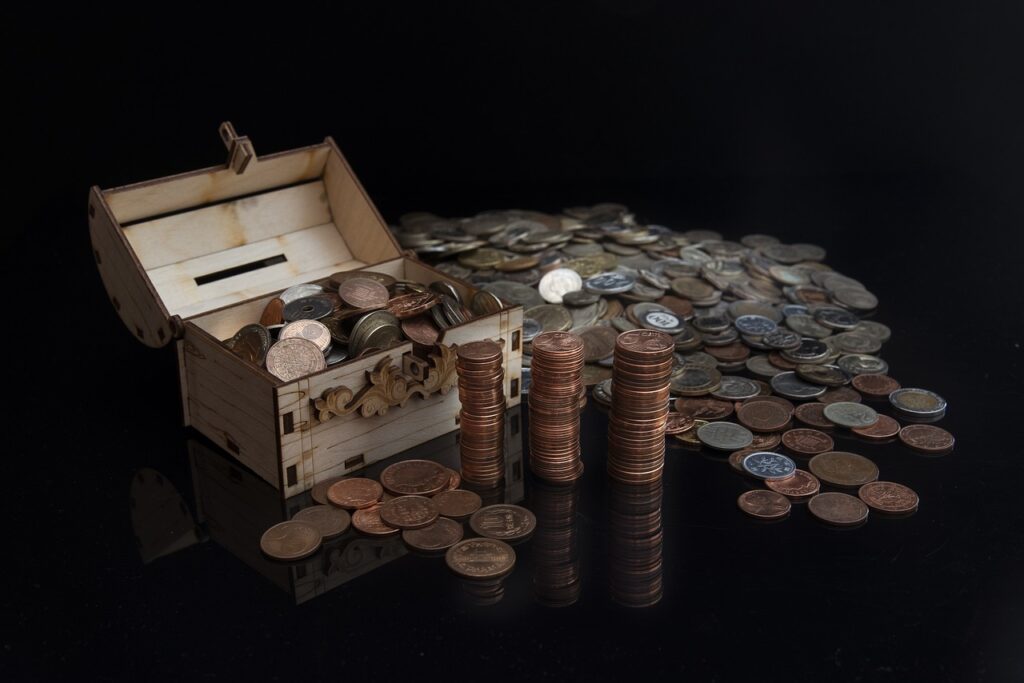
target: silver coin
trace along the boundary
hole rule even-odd
[[[698,351],[690,353],[676,353],[675,358],[678,364],[683,367],[692,367],[701,368],[707,370],[713,370],[717,368],[718,364],[718,360],[705,352]]]
[[[331,314],[334,309],[332,301],[324,296],[306,296],[292,301],[284,305],[283,316],[286,321],[309,320],[320,320]]]
[[[506,305],[522,305],[525,309],[545,303],[538,291],[532,287],[519,283],[507,280],[484,283],[479,288],[493,294]]]
[[[714,333],[717,332],[723,332],[731,328],[731,323],[727,316],[723,315],[710,314],[696,316],[692,321],[693,326],[702,332]]]
[[[301,298],[322,294],[324,291],[323,287],[319,285],[306,283],[308,284],[299,284],[288,288],[277,296],[286,304]]]
[[[783,372],[783,370],[772,364],[766,355],[752,355],[746,359],[745,364],[746,369],[751,373],[760,377],[769,379]]]
[[[825,307],[814,310],[814,317],[815,321],[827,328],[842,330],[850,330],[856,327],[860,323],[860,318],[854,314],[846,310],[837,308]]]
[[[568,268],[556,268],[544,274],[539,283],[538,289],[542,297],[548,303],[560,305],[563,301],[563,296],[568,292],[580,290],[582,286],[582,279],[576,271]]]
[[[851,331],[839,333],[835,335],[830,339],[836,350],[843,354],[859,354],[864,355],[877,353],[881,348],[881,343],[878,339],[870,337],[861,333]]]
[[[337,364],[348,359],[348,353],[346,349],[336,345],[332,345],[328,350],[326,357],[326,362],[328,366]]]
[[[704,343],[709,346],[724,346],[733,343],[739,339],[739,334],[735,329],[731,327],[727,329],[719,332],[705,332],[703,336]]]
[[[788,319],[789,316],[796,315],[810,315],[807,307],[801,304],[785,304],[782,309],[782,314]]]
[[[887,341],[891,338],[891,331],[889,327],[879,322],[868,320],[862,320],[853,331],[860,333],[878,340],[883,343]]]
[[[837,364],[843,371],[850,375],[869,374],[887,374],[889,366],[884,360],[875,356],[863,354],[850,354],[842,356],[838,359]]]
[[[925,418],[933,417],[945,413],[948,403],[939,395],[929,390],[917,388],[902,388],[894,391],[889,395],[889,401],[893,407],[907,415]]]
[[[868,427],[875,424],[878,420],[878,413],[870,407],[861,403],[847,402],[835,402],[825,406],[824,414],[827,419],[838,425],[850,428]]]
[[[447,281],[437,281],[430,283],[428,288],[435,293],[439,295],[447,295],[459,302],[462,303],[462,298],[457,289]]]
[[[699,440],[705,445],[716,450],[733,451],[748,447],[753,441],[753,434],[748,430],[740,425],[730,422],[710,422],[699,427],[696,434]]]
[[[820,324],[811,316],[806,314],[793,314],[786,317],[786,326],[799,334],[803,337],[822,338],[829,337],[833,330]]]
[[[618,272],[606,272],[591,277],[586,280],[583,285],[586,290],[592,293],[601,294],[613,294],[626,292],[633,288],[636,281],[634,277]]]
[[[682,331],[685,326],[685,322],[674,314],[666,311],[654,310],[647,312],[640,320],[642,326],[648,329],[656,330],[672,334],[676,334]]]
[[[567,293],[563,295],[562,302],[565,306],[576,307],[590,306],[597,303],[600,299],[599,295],[583,290],[575,290]]]
[[[725,400],[739,401],[759,395],[760,391],[759,385],[750,379],[728,375],[722,376],[720,387],[711,393],[713,397]]]
[[[803,338],[799,347],[782,351],[781,354],[785,359],[795,363],[815,363],[827,359],[830,353],[829,346],[823,342],[812,338]]]
[[[797,468],[795,462],[787,456],[772,452],[754,452],[743,458],[742,465],[743,469],[752,476],[765,480],[776,480],[788,478],[794,474]]]
[[[860,288],[854,287],[844,287],[833,290],[832,294],[834,301],[856,311],[871,311],[877,308],[878,300],[872,293]]]
[[[802,341],[801,335],[788,329],[778,328],[777,329],[765,335],[762,340],[765,345],[777,350],[783,350],[794,349],[800,346]]]
[[[772,320],[766,317],[758,315],[743,315],[735,319],[733,324],[739,332],[749,335],[764,336],[775,331],[778,325]]]
[[[522,339],[524,343],[530,342],[542,332],[542,326],[537,320],[530,318],[524,318],[522,325]]]
[[[827,387],[810,383],[801,379],[792,371],[780,373],[770,379],[770,384],[774,392],[786,398],[803,399],[814,398],[825,393]]]

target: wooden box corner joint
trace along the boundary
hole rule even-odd
[[[429,354],[429,364],[409,353],[403,355],[403,368],[399,368],[390,357],[382,358],[373,370],[367,370],[367,384],[357,392],[344,385],[327,389],[313,402],[320,422],[326,422],[334,416],[343,416],[358,410],[363,417],[386,414],[389,408],[396,406],[402,407],[414,394],[426,398],[436,393],[447,394],[457,383],[455,346],[435,345],[436,352]]]

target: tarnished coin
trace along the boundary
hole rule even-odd
[[[699,440],[705,445],[716,450],[733,451],[744,448],[750,445],[753,439],[751,432],[742,426],[729,422],[711,422],[700,427],[696,433]]]
[[[808,503],[808,509],[813,516],[826,523],[838,526],[855,526],[865,521],[868,516],[868,506],[858,498],[847,494],[835,492],[826,492],[814,496]]]
[[[796,314],[787,316],[785,322],[786,326],[803,337],[810,337],[819,339],[827,337],[831,335],[833,330],[818,323],[812,316],[804,314]]]
[[[772,401],[755,401],[740,405],[737,411],[737,418],[740,423],[751,430],[761,432],[772,432],[780,430],[788,424],[793,414],[792,409],[788,409],[784,406]]]
[[[773,433],[754,433],[752,442],[748,448],[752,448],[756,451],[774,451],[781,443],[781,434],[775,432]]]
[[[790,513],[791,503],[786,497],[776,492],[762,489],[747,491],[740,495],[737,500],[738,507],[745,513],[755,518],[765,520],[772,520],[784,518]]]
[[[401,321],[400,328],[407,338],[419,344],[428,345],[435,344],[441,333],[429,317],[421,315],[416,317],[409,318]]]
[[[313,320],[320,320],[334,312],[334,306],[330,299],[323,295],[318,295],[297,299],[285,305],[283,311],[284,321]]]
[[[871,399],[884,399],[897,390],[901,388],[899,382],[888,376],[883,374],[861,374],[853,377],[852,384],[855,389]]]
[[[870,460],[860,455],[854,453],[838,451],[829,451],[813,457],[809,462],[809,470],[822,481],[835,486],[847,488],[855,488],[869,482],[877,480],[879,473],[877,466]]]
[[[507,576],[514,568],[516,557],[514,549],[505,542],[489,538],[474,538],[460,541],[447,550],[445,557],[447,566],[455,573],[461,577],[473,580],[492,580]]]
[[[446,489],[450,479],[450,473],[448,469],[436,462],[428,460],[413,459],[394,463],[383,470],[380,475],[380,481],[385,490],[397,496],[415,495],[424,496],[431,496]],[[460,350],[464,351],[473,343],[460,345]]]
[[[795,371],[800,378],[810,383],[822,385],[829,387],[838,387],[846,384],[850,382],[850,377],[841,369],[837,366],[833,365],[819,364],[797,364]]]
[[[842,386],[828,388],[824,393],[816,398],[817,401],[826,405],[839,402],[847,402],[858,403],[862,402],[862,397],[857,391],[847,386]]]
[[[834,448],[833,439],[827,434],[816,429],[802,428],[796,428],[784,432],[782,436],[782,444],[789,450],[798,455],[807,457],[830,451]]]
[[[742,315],[734,320],[733,323],[737,330],[743,334],[755,336],[764,336],[776,331],[777,325],[772,319],[759,315]]]
[[[383,503],[380,510],[381,520],[387,525],[401,529],[418,529],[432,524],[439,517],[437,507],[431,499],[424,496],[410,495],[400,495]]]
[[[298,299],[322,294],[325,290],[320,285],[312,284],[299,284],[288,288],[278,295],[278,298],[286,305]]]
[[[538,291],[546,302],[552,304],[562,304],[564,295],[570,292],[580,290],[583,285],[582,277],[575,271],[568,268],[556,268],[546,273],[541,279],[538,286]]]
[[[542,326],[537,320],[530,318],[524,318],[522,328],[522,342],[527,343],[532,342],[543,330]]]
[[[862,320],[854,330],[867,336],[875,338],[884,343],[890,339],[891,335],[891,331],[889,327],[881,323],[869,320]]]
[[[745,471],[749,474],[759,479],[784,479],[793,475],[797,468],[793,460],[783,454],[765,451],[760,451],[745,456],[742,463]]]
[[[411,547],[422,552],[432,553],[448,549],[463,538],[463,525],[446,517],[440,517],[426,527],[415,529],[406,529],[402,531],[403,541]]]
[[[339,507],[347,509],[357,509],[371,506],[379,501],[383,493],[383,489],[378,482],[363,477],[352,477],[335,482],[327,489],[327,497],[329,502]]]
[[[693,428],[695,424],[695,419],[691,416],[681,414],[677,412],[670,412],[667,418],[665,430],[666,435],[680,434]]]
[[[732,414],[734,410],[734,406],[732,402],[706,398],[678,398],[674,405],[676,411],[685,416],[710,421],[721,420]]]
[[[832,336],[830,341],[833,347],[840,353],[854,355],[865,355],[877,353],[881,348],[881,343],[876,339],[854,331],[840,333]]]
[[[781,373],[770,379],[770,383],[773,390],[780,395],[788,398],[799,399],[807,399],[816,397],[824,393],[827,387],[820,385],[812,384],[801,379],[792,371]]]
[[[339,288],[339,295],[346,304],[357,309],[373,309],[382,308],[387,305],[389,297],[387,287],[372,279],[361,277],[355,277],[342,282]]]
[[[330,330],[321,322],[310,319],[303,319],[287,324],[279,333],[279,340],[300,338],[313,342],[323,354],[332,345],[332,338]]]
[[[878,299],[871,293],[865,290],[855,287],[844,287],[836,289],[832,293],[833,298],[836,302],[856,311],[870,311],[875,309],[878,304]]]
[[[373,280],[381,284],[386,287],[390,287],[396,284],[396,278],[388,274],[374,271],[341,271],[332,274],[329,278],[329,283],[336,291],[342,283],[350,279],[359,278],[364,278]]]
[[[924,453],[935,454],[943,454],[952,450],[955,442],[954,437],[947,431],[934,425],[919,424],[904,426],[899,432],[900,441],[911,448]]]
[[[781,350],[780,355],[784,358],[796,364],[812,364],[821,362],[828,358],[830,353],[830,349],[829,345],[817,339],[806,337],[801,340],[801,345],[793,349]]]
[[[783,370],[771,364],[767,355],[753,355],[745,360],[745,368],[752,374],[769,380],[776,375],[780,374]]]
[[[481,508],[482,498],[476,492],[460,489],[453,489],[436,494],[433,499],[438,508],[439,514],[445,517],[456,519],[465,519]]]
[[[860,428],[872,426],[878,419],[878,413],[870,407],[859,403],[847,402],[837,402],[826,405],[824,409],[824,416],[835,424],[849,428]]]
[[[902,388],[894,391],[889,395],[889,400],[893,407],[905,414],[916,417],[932,417],[944,414],[947,404],[943,398],[931,391],[917,388]]]
[[[888,372],[888,364],[883,360],[875,356],[863,354],[850,354],[839,357],[836,363],[843,371],[852,376],[857,376],[865,374],[879,375]]]
[[[913,490],[899,483],[880,481],[874,481],[861,486],[858,492],[858,497],[873,510],[888,514],[906,514],[916,511],[919,505],[919,497]]]
[[[563,295],[561,303],[566,306],[581,307],[593,305],[598,303],[600,299],[600,295],[584,290],[569,291]]]
[[[346,532],[350,528],[351,517],[348,511],[330,505],[316,505],[302,509],[293,515],[292,520],[307,523],[316,528],[324,539],[334,538]]]
[[[890,439],[896,436],[900,430],[900,424],[894,419],[886,415],[878,414],[878,421],[874,424],[867,427],[855,428],[851,430],[854,434],[870,440],[878,441],[882,441]]]
[[[536,518],[532,512],[520,506],[508,504],[498,504],[484,507],[473,514],[470,518],[469,524],[473,531],[483,537],[508,541],[516,541],[530,537],[536,528]]]
[[[801,335],[788,329],[782,328],[777,329],[765,335],[762,340],[765,345],[773,349],[780,350],[786,350],[798,348],[802,341]]]
[[[719,387],[710,394],[716,398],[723,400],[739,401],[759,395],[760,390],[759,386],[751,380],[736,376],[726,375],[721,377],[721,381]]]
[[[298,521],[286,521],[274,525],[265,531],[260,540],[260,548],[268,556],[278,560],[291,561],[302,559],[311,555],[320,548],[322,540],[321,534],[313,525]]]
[[[771,479],[765,480],[765,484],[768,488],[793,500],[803,500],[818,494],[820,490],[820,483],[816,477],[810,473],[800,469],[796,469],[792,476],[782,479]]]
[[[266,355],[266,366],[268,371],[282,381],[289,381],[303,377],[326,368],[326,361],[323,353],[316,344],[306,339],[298,338],[292,338],[279,341],[272,345]]]
[[[329,503],[327,496],[327,492],[330,486],[337,482],[342,480],[345,477],[335,477],[316,483],[311,490],[311,496],[314,501],[321,505],[325,505]]]
[[[672,435],[675,439],[684,445],[685,447],[698,449],[703,445],[697,436],[697,431],[709,422],[705,420],[695,418],[693,427],[683,432]]]
[[[672,280],[671,285],[674,292],[680,296],[690,300],[696,304],[703,303],[714,300],[716,296],[720,299],[721,293],[705,281],[695,277],[679,277]]]
[[[826,327],[834,329],[845,330],[849,330],[855,328],[860,321],[859,317],[848,311],[837,308],[822,308],[815,310],[814,317],[817,322]]]
[[[554,304],[545,304],[532,307],[524,311],[524,315],[537,321],[541,325],[544,332],[561,331],[567,331],[571,329],[573,325],[573,319],[568,309],[563,306]]]
[[[794,412],[794,417],[801,422],[817,429],[832,429],[835,425],[824,416],[824,412],[825,404],[817,403],[806,403],[797,407]]]
[[[683,371],[672,378],[670,384],[671,393],[687,396],[697,396],[709,393],[717,389],[721,382],[721,374],[716,370],[706,370],[694,367],[684,367]]]
[[[613,355],[615,347],[615,341],[619,333],[613,327],[598,325],[572,331],[583,340],[584,350],[584,361],[590,364]]]
[[[234,355],[262,367],[271,344],[271,334],[263,324],[250,324],[244,326],[231,338],[224,343]]]
[[[352,515],[352,525],[358,531],[369,536],[380,537],[392,536],[400,533],[400,529],[390,526],[383,522],[380,516],[381,504],[377,503],[369,507],[356,510]]]
[[[603,295],[626,292],[633,288],[636,279],[631,276],[620,272],[606,272],[589,277],[583,284],[584,289],[592,293]]]

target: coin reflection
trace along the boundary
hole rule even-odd
[[[531,487],[532,508],[538,522],[532,541],[532,553],[534,566],[533,581],[535,593],[540,603],[552,607],[570,606],[579,600],[581,591],[579,545],[577,515],[579,500],[579,485],[558,486],[535,481]]]
[[[662,548],[663,544],[662,519],[662,502],[663,488],[661,482],[639,485],[629,485],[609,479],[610,490],[609,567],[610,599],[624,606],[640,608],[653,606],[661,600],[663,592]]]

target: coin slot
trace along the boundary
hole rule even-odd
[[[296,465],[290,465],[286,470],[286,479],[288,488],[297,484],[297,476]]]
[[[283,434],[291,434],[294,430],[294,420],[293,413],[290,412],[283,415]]]
[[[519,330],[515,330],[513,333],[512,338],[511,350],[514,352],[520,350],[520,338],[521,334]]]
[[[198,276],[195,279],[196,284],[200,286],[238,275],[250,272],[282,263],[287,262],[287,257],[283,254],[278,255],[225,269],[204,275]]]
[[[359,454],[348,459],[344,461],[344,465],[345,469],[350,469],[359,466],[363,465],[365,462],[364,454]]]

